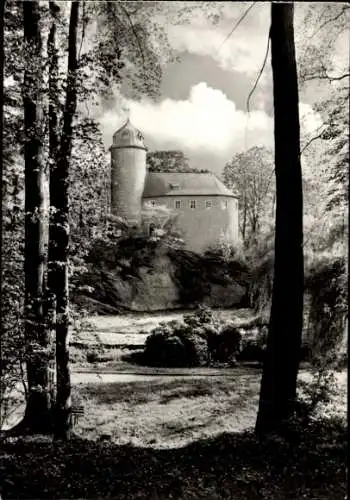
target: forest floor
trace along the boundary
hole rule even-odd
[[[3,499],[98,498],[160,500],[167,499],[188,500],[192,499],[211,500],[298,500],[346,500],[347,429],[345,425],[333,420],[325,422],[317,422],[302,430],[286,432],[284,438],[273,436],[259,440],[252,432],[234,433],[222,433],[214,437],[200,439],[185,447],[161,450],[127,445],[122,446],[108,441],[93,441],[82,438],[75,438],[66,443],[56,442],[40,436],[25,439],[9,440],[0,445],[0,494]]]
[[[323,410],[323,415],[329,415],[308,427],[289,431],[284,439],[274,436],[264,440],[258,440],[253,431],[256,416],[261,369],[251,367],[238,367],[219,375],[137,375],[133,381],[125,381],[125,373],[83,373],[79,383],[73,372],[73,401],[84,405],[85,413],[74,428],[74,439],[67,443],[52,442],[52,437],[39,436],[7,440],[0,444],[0,498],[85,498],[146,499],[151,500],[176,499],[293,500],[305,498],[315,500],[344,500],[346,492],[347,431],[345,421],[346,410],[347,372],[338,373],[338,395]],[[308,378],[308,371],[301,371],[301,378]],[[88,376],[100,377],[89,382]]]
[[[101,498],[162,500],[169,498],[181,500],[194,499],[223,499],[246,500],[252,499],[293,500],[304,498],[318,500],[341,500],[345,498],[346,486],[346,453],[347,443],[345,423],[347,404],[347,371],[336,373],[338,389],[331,402],[321,408],[318,421],[300,432],[289,432],[284,439],[273,437],[263,440],[257,439],[253,432],[257,411],[261,372],[261,367],[252,365],[242,365],[229,369],[200,368],[196,369],[172,369],[141,367],[124,361],[125,349],[117,343],[112,344],[113,360],[95,364],[77,360],[72,366],[73,404],[83,404],[84,414],[74,427],[74,440],[65,444],[52,442],[52,438],[40,437],[12,439],[0,443],[0,498]],[[108,331],[112,336],[123,342],[123,336],[137,332],[125,332],[115,335],[116,319],[104,318],[97,331]],[[305,368],[300,371],[300,380],[310,379],[310,374]],[[119,318],[117,325],[122,326]]]

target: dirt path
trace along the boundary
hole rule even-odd
[[[118,316],[113,315],[109,316],[90,316],[80,326],[78,323],[76,328],[71,331],[71,343],[78,345],[105,345],[106,347],[115,346],[138,346],[142,347],[151,331],[162,322],[167,322],[183,319],[183,315],[192,311],[170,311],[172,312],[150,313],[135,313]],[[252,311],[248,309],[242,309],[232,310],[228,309],[215,311],[221,318],[227,321],[236,318],[247,318],[252,316]]]

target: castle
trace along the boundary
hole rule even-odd
[[[226,188],[220,180],[212,173],[166,172],[166,165],[163,172],[149,172],[146,165],[146,149],[142,133],[138,130],[128,121],[115,132],[110,150],[111,154],[111,213],[124,218],[132,225],[141,225],[142,211],[148,207],[165,207],[176,212],[176,229],[183,239],[187,249],[200,253],[223,241],[236,245],[239,241],[238,214],[238,198],[233,192]]]

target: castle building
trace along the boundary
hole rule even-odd
[[[222,241],[235,245],[239,243],[238,212],[238,196],[225,187],[221,181],[212,173],[166,172],[166,166],[163,172],[148,172],[146,165],[146,149],[142,134],[128,120],[113,136],[113,142],[110,148],[111,154],[111,210],[112,214],[125,218],[130,224],[137,225],[141,224],[142,210],[146,207],[165,207],[176,212],[176,229],[184,241],[187,249],[200,253]]]

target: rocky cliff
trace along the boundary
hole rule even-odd
[[[134,239],[120,243],[115,248],[101,244],[96,246],[89,257],[88,271],[81,280],[80,292],[75,294],[74,300],[80,303],[88,304],[89,308],[101,314],[121,310],[144,311],[154,311],[195,307],[199,304],[205,304],[211,307],[231,307],[244,305],[247,295],[248,272],[244,265],[234,262],[224,264],[221,260],[198,255],[192,252],[173,248],[141,238]]]

